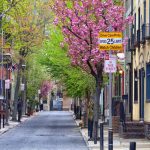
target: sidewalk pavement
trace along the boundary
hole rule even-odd
[[[12,121],[10,118],[9,123],[9,125],[5,125],[4,128],[2,126],[0,130],[0,135],[1,135],[11,129],[25,121],[31,118],[36,115],[38,114],[36,113],[35,113],[31,116],[23,115],[21,119],[21,122],[16,121]]]
[[[136,150],[150,150],[150,140],[146,139],[124,139],[120,137],[119,138],[119,134],[115,133],[113,135],[113,150],[129,150],[130,142],[136,142]],[[100,150],[100,144],[99,140],[95,145],[93,141],[88,141],[89,137],[88,136],[88,132],[87,128],[80,128],[80,131],[89,149],[90,150]],[[104,126],[104,150],[108,150],[108,127]],[[79,123],[82,121],[80,120],[75,120],[77,125],[79,126]]]

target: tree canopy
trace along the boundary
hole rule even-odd
[[[71,65],[70,60],[67,54],[68,47],[66,46],[68,45],[63,45],[62,40],[63,42],[63,36],[60,29],[57,27],[52,26],[49,30],[50,30],[50,39],[45,41],[42,51],[42,58],[38,59],[42,62],[41,63],[47,66],[47,70],[48,70],[52,77],[58,80],[63,84],[68,95],[74,97],[82,97],[85,93],[86,90],[92,90],[94,87],[94,82],[93,77],[88,74],[80,69]],[[38,56],[41,57],[41,54]]]

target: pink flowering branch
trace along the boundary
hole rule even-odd
[[[42,85],[41,86],[41,96],[44,97],[48,96],[48,94],[52,88],[52,85],[50,81],[43,81]]]
[[[54,21],[58,23],[61,22],[63,26],[62,30],[65,37],[65,41],[68,43],[69,47],[69,55],[71,58],[73,64],[78,66],[87,71],[91,70],[90,73],[95,76],[98,73],[96,67],[98,63],[103,63],[103,59],[105,52],[99,51],[98,48],[98,33],[101,31],[108,31],[109,27],[111,26],[113,30],[113,31],[117,31],[122,32],[125,28],[128,23],[132,21],[131,17],[126,18],[125,19],[123,15],[125,11],[124,7],[114,5],[112,0],[108,0],[104,2],[103,1],[95,0],[87,0],[69,1],[69,2],[73,2],[72,3],[70,7],[67,5],[68,1],[60,0],[55,3],[54,10],[57,17],[58,18]]]

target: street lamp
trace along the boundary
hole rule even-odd
[[[3,56],[3,63],[6,69],[5,85],[5,95],[6,103],[5,101],[6,107],[5,106],[6,114],[6,125],[9,125],[8,121],[9,119],[9,92],[8,94],[10,87],[10,78],[9,71],[9,67],[12,63],[12,61],[11,54],[9,53],[4,53]]]
[[[24,64],[22,64],[22,80],[21,87],[21,91],[22,95],[21,93],[22,97],[23,106],[22,109],[23,113],[21,114],[25,114],[26,110],[26,106],[25,93],[25,77],[24,73],[26,65]]]
[[[123,74],[123,70],[121,70],[123,69],[119,70],[119,74],[123,75],[121,74]]]
[[[9,119],[9,109],[8,111],[9,107],[9,103],[8,92],[10,88],[10,80],[8,79],[5,80],[5,86],[6,94],[5,98],[6,96],[6,125],[9,125],[8,121]]]

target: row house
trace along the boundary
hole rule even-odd
[[[150,135],[148,135],[148,134],[150,130],[150,0],[125,0],[126,14],[126,16],[131,15],[134,17],[133,22],[132,24],[128,26],[125,32],[125,36],[129,37],[128,38],[128,43],[126,47],[126,53],[126,58],[129,58],[127,56],[131,56],[129,60],[126,59],[126,75],[127,77],[125,83],[126,87],[126,93],[128,93],[128,110],[125,112],[131,114],[131,121],[133,122],[128,122],[126,123],[127,129],[128,132],[128,127],[131,126],[135,128],[132,130],[134,133],[130,132],[130,133],[123,133],[123,135],[128,137],[132,135],[132,137],[140,136],[143,137],[147,136],[148,138]],[[138,129],[136,131],[136,128],[140,128]]]
[[[10,68],[12,64],[11,51],[11,42],[9,40],[9,34],[6,33],[2,30],[1,25],[2,18],[0,18],[0,127],[0,129],[3,123],[3,126],[8,123],[9,113],[10,104],[11,96],[11,82],[12,74]],[[2,121],[1,119],[2,117],[3,119]]]

